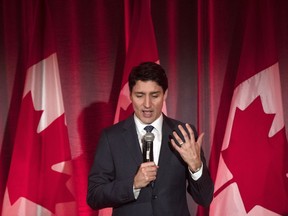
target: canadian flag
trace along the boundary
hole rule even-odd
[[[129,95],[128,77],[130,72],[133,67],[145,61],[151,61],[159,63],[158,53],[151,14],[151,4],[150,0],[124,0],[125,12],[125,31],[126,53],[126,57],[121,85],[121,90],[119,96],[116,110],[115,114],[114,123],[116,123],[127,118],[127,117],[133,113],[133,110]],[[99,211],[99,216],[108,216],[112,214],[112,208],[107,208]],[[166,112],[166,106],[164,106],[163,111]]]
[[[277,23],[276,16],[272,1],[247,1],[244,8],[241,21],[237,31],[241,36],[239,41],[234,41],[237,45],[242,44],[239,50],[239,61],[237,65],[237,72],[232,99],[223,142],[221,148],[215,182],[214,198],[210,207],[210,216],[242,216],[246,215],[257,216],[265,216],[288,215],[288,145],[285,132],[278,59],[276,47],[276,29]],[[210,163],[216,162],[211,159]]]
[[[122,80],[121,91],[118,100],[114,121],[116,123],[128,117],[133,111],[131,103],[129,96],[128,77],[131,70],[134,66],[136,66],[142,62],[151,61],[159,63],[158,51],[156,41],[152,19],[151,14],[151,4],[150,0],[125,0],[125,27],[126,49],[126,57],[123,75]],[[163,112],[166,112],[166,106],[163,107]]]
[[[28,1],[23,8],[29,16],[23,17],[23,26],[29,26],[23,34],[23,43],[27,43],[22,52],[23,67],[17,72],[26,74],[23,95],[13,148],[2,208],[2,216],[18,215],[20,216],[42,215],[76,215],[76,209],[73,194],[73,189],[71,179],[72,171],[70,149],[68,138],[68,133],[66,124],[59,72],[56,52],[50,17],[46,1],[40,0],[36,2]]]

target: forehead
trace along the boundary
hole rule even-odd
[[[163,92],[163,90],[161,86],[160,85],[159,86],[157,82],[153,81],[144,81],[138,80],[135,85],[132,90],[132,92]]]

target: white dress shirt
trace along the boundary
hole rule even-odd
[[[162,113],[158,119],[157,119],[151,124],[154,128],[152,131],[155,137],[153,143],[153,155],[155,164],[158,165],[160,152],[162,140],[162,131],[163,119],[163,115]],[[136,129],[140,146],[142,150],[142,139],[146,132],[144,129],[148,124],[144,124],[134,113],[134,120],[136,125]],[[189,170],[190,173],[192,178],[196,181],[197,180],[201,177],[203,170],[203,165],[202,163],[200,170],[194,173],[193,173]],[[136,199],[138,198],[140,191],[140,189],[135,189],[133,184],[133,190],[135,198]]]
[[[154,128],[151,133],[153,133],[155,137],[153,143],[153,156],[155,164],[158,165],[160,152],[162,139],[162,131],[163,119],[163,115],[161,114],[162,115],[151,124]],[[134,120],[136,125],[136,129],[140,146],[142,150],[142,139],[146,132],[144,129],[147,125],[142,122],[141,121],[135,114],[134,116]]]

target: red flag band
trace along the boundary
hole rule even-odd
[[[26,76],[23,95],[13,148],[2,209],[2,216],[15,215],[42,215],[76,215],[73,191],[71,180],[72,173],[70,148],[64,110],[58,64],[51,23],[48,8],[45,1],[39,1],[35,4],[27,3],[25,9],[31,13],[22,21],[31,28],[23,33],[23,43],[27,42],[27,46],[22,51],[23,67],[19,69],[19,73],[24,73]]]
[[[288,146],[285,131],[278,58],[276,50],[275,23],[275,10],[273,10],[273,1],[261,1],[261,5],[255,1],[247,1],[239,11],[239,20],[235,42],[234,56],[240,56],[235,66],[236,76],[230,108],[223,142],[221,147],[213,150],[219,150],[219,162],[212,157],[210,161],[212,172],[216,172],[213,168],[217,167],[217,173],[215,181],[215,192],[209,215],[221,216],[240,215],[288,215],[288,209],[288,161],[284,153],[288,153]],[[229,103],[223,99],[222,103]]]

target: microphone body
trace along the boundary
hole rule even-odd
[[[145,162],[149,162],[154,160],[153,155],[153,146],[154,134],[150,132],[147,132],[143,137],[143,161]]]
[[[155,137],[153,133],[149,132],[147,132],[143,137],[143,161],[146,162],[150,162],[154,160],[153,155],[153,143],[154,137]],[[154,181],[152,181],[151,184],[150,184],[153,189],[154,186]]]

